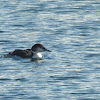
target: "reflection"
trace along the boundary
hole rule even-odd
[[[34,62],[40,63],[43,62],[43,59],[40,59],[32,58],[31,61]]]

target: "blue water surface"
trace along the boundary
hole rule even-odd
[[[0,100],[100,100],[100,0],[1,0],[0,3],[0,63]],[[25,59],[3,56],[16,49],[21,49],[32,48],[30,47],[36,43],[40,43],[53,52],[47,53],[43,53],[44,57],[43,60],[35,61],[30,60],[32,59]]]

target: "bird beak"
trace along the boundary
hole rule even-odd
[[[45,51],[50,52],[52,51],[45,49]]]

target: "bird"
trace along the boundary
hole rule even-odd
[[[23,49],[17,49],[12,52],[9,53],[10,56],[17,56],[23,58],[29,58],[38,59],[42,59],[43,55],[42,57],[42,52],[48,51],[46,52],[51,52],[51,51],[47,49],[41,44],[36,44],[32,46],[31,49],[27,49],[21,50]]]

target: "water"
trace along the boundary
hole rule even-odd
[[[43,60],[36,62],[30,60],[32,59],[24,59],[9,57],[0,57],[0,99],[5,100],[100,100],[100,0],[1,0],[0,3],[0,55],[4,55],[16,49],[24,49],[29,48],[36,43],[40,43],[53,52],[49,53],[44,53],[44,57]]]

